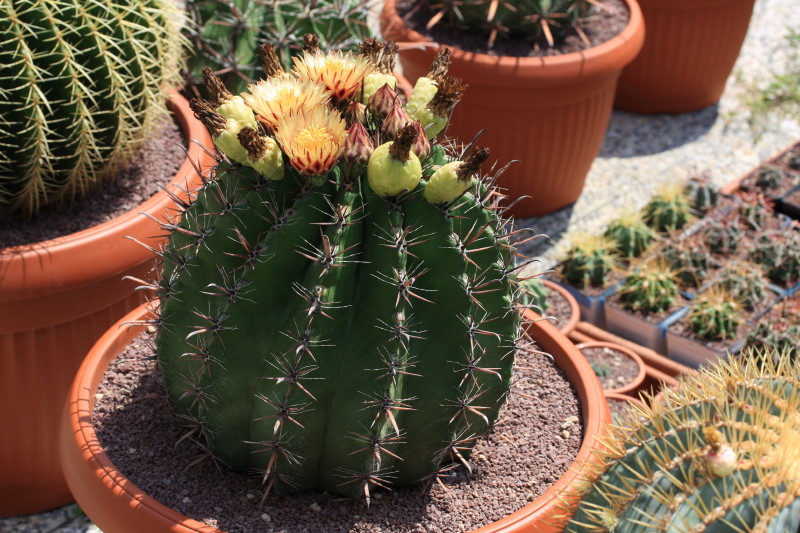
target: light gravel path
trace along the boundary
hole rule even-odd
[[[800,11],[795,0],[758,0],[747,38],[723,97],[718,105],[697,112],[678,115],[642,115],[614,110],[601,152],[591,168],[582,196],[575,205],[550,215],[531,219],[518,219],[518,223],[550,236],[552,242],[525,251],[541,259],[541,264],[531,268],[538,270],[554,265],[559,243],[566,242],[571,234],[581,231],[601,232],[607,223],[623,210],[641,208],[662,182],[684,182],[693,173],[706,171],[717,186],[731,181],[800,137],[800,121],[771,119],[760,137],[756,138],[748,123],[751,114],[743,98],[751,86],[767,83],[773,72],[782,72],[781,53],[777,51],[790,27],[800,31]],[[71,506],[36,515],[0,520],[0,533],[91,533],[100,531],[75,506]]]

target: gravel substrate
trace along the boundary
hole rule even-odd
[[[119,170],[115,178],[105,181],[83,199],[54,208],[43,208],[34,218],[27,220],[16,218],[0,221],[0,248],[32,244],[67,235],[98,225],[130,211],[160,190],[159,184],[166,184],[175,174],[186,157],[183,148],[186,144],[178,125],[168,115],[157,126],[141,147],[131,158],[129,165]]]
[[[574,389],[546,357],[520,350],[515,390],[525,395],[513,394],[501,412],[496,431],[476,445],[472,458],[473,475],[460,465],[442,479],[443,485],[434,484],[428,492],[415,488],[376,492],[370,506],[322,492],[309,492],[282,498],[270,496],[263,508],[258,505],[262,495],[259,478],[224,470],[208,459],[194,465],[200,450],[187,442],[176,448],[175,444],[183,433],[156,375],[155,365],[145,339],[140,336],[115,360],[98,391],[95,420],[98,436],[111,459],[130,480],[146,493],[183,514],[230,532],[314,532],[381,532],[414,533],[467,531],[500,519],[524,506],[544,491],[563,474],[574,459],[582,441],[581,413]]]
[[[569,303],[563,295],[557,291],[549,288],[546,300],[548,306],[545,315],[554,317],[557,321],[553,324],[559,328],[564,327],[570,320],[573,311]]]
[[[597,375],[604,390],[610,390],[618,388],[631,383],[638,375],[639,371],[639,365],[631,358],[623,353],[608,347],[590,347],[586,348],[582,348],[581,352],[593,367],[596,373],[600,370],[602,371]]]

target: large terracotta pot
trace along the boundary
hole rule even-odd
[[[587,173],[602,144],[610,117],[617,80],[624,66],[631,62],[641,48],[644,38],[644,25],[636,0],[626,0],[631,15],[629,23],[619,35],[607,42],[583,52],[551,57],[527,58],[495,56],[454,50],[450,73],[464,80],[469,87],[454,113],[448,133],[463,142],[471,141],[478,132],[486,128],[479,142],[491,148],[492,155],[501,165],[512,160],[521,160],[506,171],[499,180],[500,186],[506,188],[510,201],[525,195],[532,197],[514,205],[509,213],[518,216],[536,216],[552,212],[576,201],[582,191]],[[384,37],[401,43],[400,59],[404,75],[412,81],[427,73],[438,46],[407,26],[396,11],[396,0],[386,0],[381,17],[381,29]],[[426,46],[403,46],[412,42]]]
[[[144,493],[119,471],[104,452],[92,424],[95,395],[105,371],[114,358],[140,333],[143,326],[121,327],[123,323],[147,318],[146,306],[141,306],[112,327],[94,346],[78,372],[70,392],[61,429],[61,452],[65,475],[76,500],[89,517],[106,533],[220,532],[215,529],[173,511]],[[549,490],[517,512],[474,533],[503,533],[535,531],[539,533],[555,533],[561,530],[556,520],[563,514],[563,499],[573,493],[571,484],[580,478],[594,456],[591,451],[599,447],[598,437],[611,416],[598,380],[586,361],[569,340],[547,321],[528,311],[531,322],[528,331],[542,350],[549,352],[577,390],[584,424],[584,440],[576,458],[568,470]]]
[[[647,113],[679,113],[697,110],[713,104],[721,97],[746,35],[755,0],[639,0],[647,30],[645,44],[637,58],[624,69],[618,84],[615,106],[621,109]]]
[[[135,284],[121,280],[127,275],[143,278],[153,265],[153,252],[123,237],[130,236],[152,246],[158,246],[159,227],[141,212],[161,219],[173,204],[166,192],[161,191],[138,207],[115,219],[77,233],[33,245],[0,250],[0,404],[3,408],[0,442],[0,516],[28,514],[60,506],[73,500],[62,474],[57,445],[59,422],[70,383],[85,355],[97,339],[122,316],[142,302],[142,296],[134,292]],[[174,118],[187,140],[197,140],[207,147],[213,146],[207,131],[193,116],[185,99],[173,92],[170,105]],[[213,163],[212,158],[196,143],[188,145],[188,155],[168,188],[181,195],[177,185],[192,188],[201,182],[192,163],[206,169]]]

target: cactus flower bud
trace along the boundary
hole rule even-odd
[[[243,127],[241,123],[235,120],[229,119],[217,112],[209,102],[198,98],[193,98],[190,102],[190,106],[196,118],[202,122],[206,127],[211,135],[212,139],[219,150],[229,158],[241,164],[247,164],[247,153],[245,149],[238,140],[238,133]]]
[[[210,96],[212,105],[215,111],[227,119],[236,121],[242,125],[257,129],[257,122],[253,111],[245,102],[243,98],[239,96],[235,96],[227,90],[219,77],[216,76],[208,66],[203,71],[205,85]]]
[[[723,435],[716,428],[711,427],[703,429],[703,433],[710,447],[706,453],[704,458],[709,471],[714,475],[718,477],[726,477],[730,475],[735,471],[738,464],[738,458],[737,454],[725,440]]]
[[[431,145],[426,133],[419,121],[414,121],[413,124],[417,132],[417,136],[415,141],[410,150],[417,155],[420,160],[424,160],[430,155],[431,149]]]
[[[386,86],[394,92],[396,91],[397,81],[394,75],[381,72],[372,72],[365,77],[363,87],[362,102],[366,104],[377,91]]]
[[[350,124],[358,122],[365,123],[367,119],[366,113],[367,109],[365,105],[359,102],[353,101],[348,105],[343,114]]]
[[[461,97],[467,86],[460,79],[447,76],[440,82],[436,93],[429,103],[414,110],[410,114],[415,120],[419,120],[427,133],[429,139],[432,139],[444,130],[454,107]]]
[[[393,141],[377,147],[369,158],[367,174],[369,184],[375,193],[384,197],[395,196],[406,190],[411,191],[418,185],[422,175],[422,168],[418,157],[410,150],[417,136],[415,127],[410,124],[403,128]]]
[[[359,122],[354,122],[348,129],[347,135],[344,145],[344,159],[348,161],[366,164],[374,150],[374,145],[367,132],[365,127]]]
[[[487,148],[479,148],[471,153],[466,161],[455,161],[448,163],[437,169],[429,179],[423,195],[426,200],[433,204],[443,204],[451,202],[461,196],[472,185],[474,174],[479,171],[481,166],[488,158],[489,152]]]
[[[368,109],[375,115],[382,118],[388,116],[394,106],[397,105],[397,95],[394,89],[387,84],[384,84],[371,95],[366,104]]]
[[[413,120],[401,105],[395,103],[388,115],[384,119],[381,130],[383,134],[393,138],[398,135],[405,126],[413,122]]]
[[[239,132],[237,136],[240,143],[245,149],[247,153],[246,159],[248,165],[267,178],[276,181],[284,178],[284,174],[283,155],[276,141],[269,137],[263,136],[259,136],[256,131],[247,127],[243,127]]]

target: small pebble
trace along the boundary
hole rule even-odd
[[[264,513],[261,515],[261,519],[265,522],[271,522],[272,519],[271,518],[267,513]]]
[[[310,506],[310,509],[315,512],[319,513],[322,510],[320,506],[317,502],[313,502]]]
[[[128,453],[133,454],[137,452],[137,450],[138,449],[130,447],[132,448],[128,448]]]
[[[576,416],[572,416],[568,417],[563,421],[561,425],[561,429],[566,429],[575,424],[579,422],[579,418]]]
[[[247,499],[251,500],[255,498],[255,495],[251,493],[247,493],[246,496]]]
[[[103,394],[101,393],[98,393],[94,395],[97,400],[101,400],[103,398]]]
[[[567,430],[562,430],[560,435],[562,439],[566,440],[569,439],[570,435],[571,435],[569,431]]]
[[[191,503],[192,500],[187,496],[182,499],[182,502],[186,504]]]

